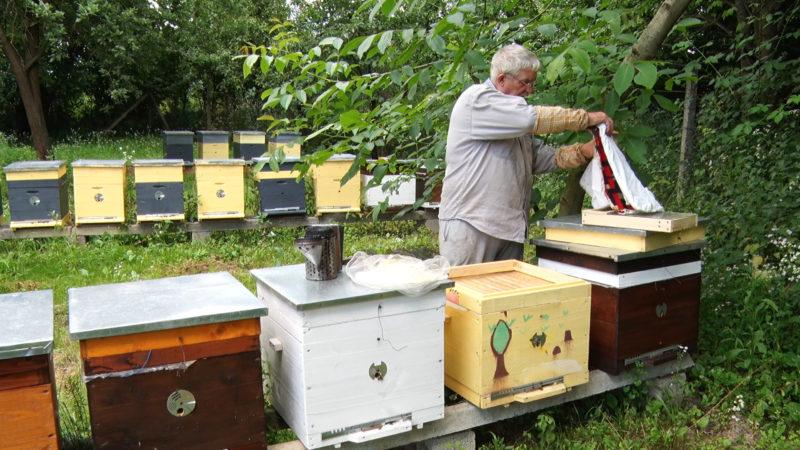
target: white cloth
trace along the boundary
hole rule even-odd
[[[628,163],[613,137],[607,135],[605,124],[600,124],[598,128],[603,147],[610,167],[626,202],[638,212],[660,212],[664,209],[649,189],[644,187]],[[600,157],[596,151],[593,159],[589,164],[580,180],[580,185],[592,199],[592,208],[601,209],[612,207],[612,203],[605,193]]]

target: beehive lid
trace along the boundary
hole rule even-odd
[[[300,162],[301,159],[297,157],[286,157],[281,164],[286,163],[296,163]],[[264,162],[268,164],[271,158],[267,157],[255,157],[251,160],[257,163]]]
[[[248,289],[227,272],[212,273],[69,289],[69,330],[71,338],[80,340],[169,329],[259,317],[267,314],[267,310]]]
[[[53,170],[57,170],[66,165],[65,162],[60,160],[54,161],[21,161],[12,163],[4,167],[4,171],[7,173],[22,172],[33,172]]]
[[[534,239],[531,242],[538,247],[543,247],[607,259],[617,262],[622,262],[640,259],[654,256],[658,256],[700,249],[705,246],[706,240],[699,240],[683,244],[678,244],[650,251],[634,251],[630,250],[564,242],[545,239]]]
[[[340,154],[333,155],[326,161],[351,161],[355,159],[355,155],[346,153],[342,153]]]
[[[0,360],[13,358],[52,353],[53,335],[53,290],[48,290],[6,294],[0,295]]]
[[[198,159],[194,161],[196,165],[201,166],[211,166],[215,165],[232,166],[242,166],[246,165],[245,159]]]
[[[570,230],[619,234],[623,235],[647,237],[656,234],[664,234],[659,232],[639,229],[614,227],[591,225],[587,225],[583,224],[581,215],[573,215],[541,220],[536,223],[543,228],[552,228]],[[707,222],[707,218],[698,218],[698,224],[703,225]]]
[[[242,130],[240,131],[236,131],[232,132],[235,134],[242,135],[262,135],[266,136],[266,133],[262,131]]]
[[[175,166],[183,166],[185,162],[181,159],[139,159],[132,162],[133,166],[138,167],[152,167]]]
[[[125,160],[87,160],[77,160],[72,162],[72,167],[106,167],[121,168],[125,166]]]
[[[310,281],[305,278],[305,264],[292,265],[250,270],[251,274],[257,281],[261,285],[283,300],[289,303],[299,310],[345,303],[357,302],[385,298],[403,296],[398,290],[385,290],[373,289],[358,285],[352,282],[348,276],[342,271],[335,280],[321,281]],[[446,280],[438,285],[441,289],[452,286],[453,282]]]
[[[531,306],[541,303],[547,303],[565,298],[574,298],[580,295],[589,296],[590,286],[587,282],[551,270],[513,260],[486,263],[452,267],[449,273],[449,278],[455,282],[454,292],[448,296],[448,300],[481,314]]]
[[[205,130],[199,130],[195,133],[199,135],[216,136],[227,136],[229,135],[228,131]]]
[[[270,138],[271,142],[279,143],[283,143],[299,141],[303,139],[303,137],[300,133],[294,132],[284,132]]]
[[[190,131],[182,130],[166,130],[162,132],[164,136],[194,136],[194,132]]]

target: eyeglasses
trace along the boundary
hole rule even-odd
[[[534,88],[534,81],[525,81],[519,78],[512,74],[508,73],[506,73],[506,77],[507,76],[514,79],[529,89],[533,90]]]

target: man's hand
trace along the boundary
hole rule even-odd
[[[595,149],[595,144],[593,139],[585,143],[580,146],[580,151],[583,157],[588,160],[592,159],[594,157]]]
[[[588,112],[588,126],[595,126],[604,123],[606,126],[606,134],[610,136],[613,132],[614,126],[614,122],[606,113],[602,112]]]

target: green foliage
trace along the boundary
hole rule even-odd
[[[351,170],[341,181],[346,182],[369,157],[388,156],[376,165],[395,166],[397,159],[412,159],[416,165],[401,169],[410,174],[422,165],[435,170],[426,187],[429,193],[440,178],[450,112],[458,95],[468,86],[488,78],[488,60],[500,46],[514,41],[527,43],[543,59],[545,76],[539,78],[539,88],[544,92],[533,97],[534,103],[555,104],[605,110],[623,123],[642,129],[633,112],[641,113],[649,109],[659,74],[654,62],[623,63],[633,30],[642,25],[631,9],[582,9],[579,30],[563,26],[575,19],[568,8],[549,7],[518,10],[519,2],[480,4],[463,1],[452,4],[390,2],[370,0],[363,3],[351,21],[363,18],[365,24],[356,28],[364,34],[329,36],[304,44],[292,22],[273,22],[271,44],[252,47],[250,56],[242,57],[245,77],[257,72],[264,77],[280,72],[283,81],[261,92],[268,129],[306,130],[307,137],[304,147],[314,154],[305,159],[305,164],[318,164],[334,153],[349,152],[358,155]],[[620,139],[632,149],[638,161],[644,159],[645,148],[638,136],[624,136]],[[554,143],[568,143],[580,138],[573,132],[555,138]],[[423,20],[419,11],[436,4],[436,13]],[[393,172],[376,168],[375,184],[380,184],[383,174]],[[405,24],[402,18],[415,16],[417,23]],[[613,75],[613,89],[608,84]]]

